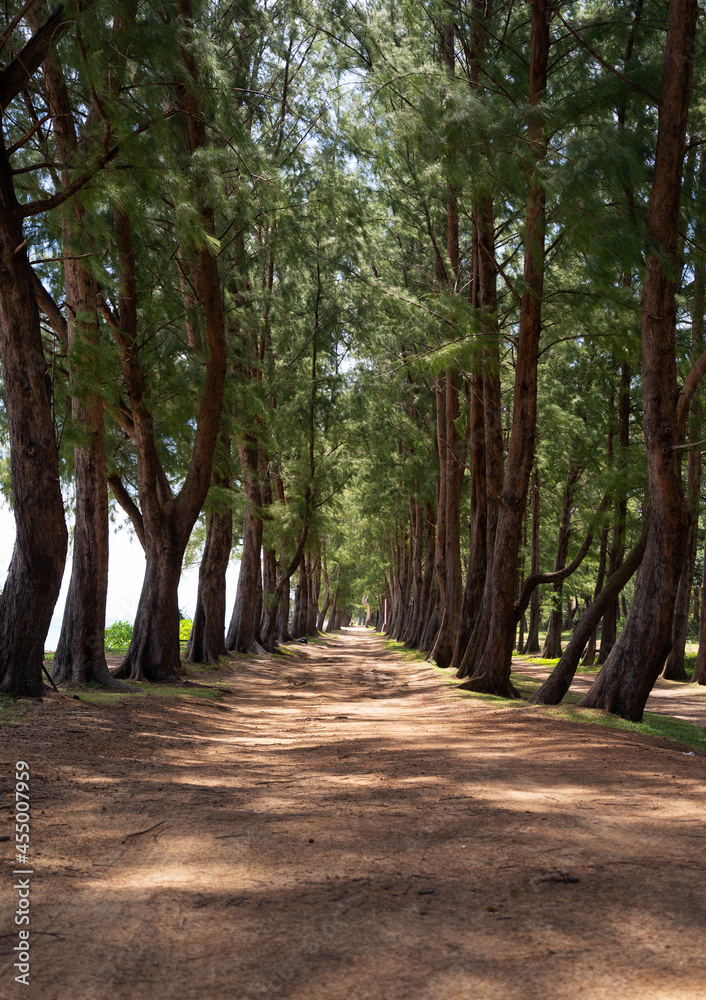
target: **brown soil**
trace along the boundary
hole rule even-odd
[[[324,646],[307,646],[299,656],[237,662],[221,702],[143,697],[100,708],[59,695],[31,705],[20,726],[2,730],[2,802],[11,791],[15,760],[26,759],[32,768],[31,986],[24,995],[45,1000],[191,1000],[319,1000],[600,1000],[703,1000],[706,966],[701,936],[706,898],[703,831],[706,758],[642,737],[586,725],[568,725],[535,710],[462,697],[422,661],[404,662],[369,632],[351,630]],[[6,864],[0,956],[0,997],[21,996],[12,976],[15,896]]]

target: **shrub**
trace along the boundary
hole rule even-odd
[[[117,650],[126,650],[130,643],[133,631],[133,625],[126,621],[120,621],[106,627],[105,632],[105,644],[106,648]],[[190,618],[182,617],[179,624],[179,637],[180,641],[187,641],[190,635],[193,622]]]
[[[127,649],[131,641],[133,629],[133,625],[126,621],[118,621],[105,628],[105,644],[106,648],[120,650]]]

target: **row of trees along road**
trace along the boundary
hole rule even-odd
[[[560,655],[562,625],[574,628],[555,672],[534,698],[560,701],[581,658],[604,666],[583,703],[638,719],[659,672],[684,680],[684,640],[694,614],[706,639],[706,601],[698,600],[701,428],[698,386],[704,369],[704,182],[701,40],[696,0],[637,0],[624,4],[432,0],[351,4],[262,0],[49,4],[6,4],[2,32],[0,190],[0,341],[8,460],[3,479],[18,525],[14,553],[0,601],[0,689],[13,694],[40,694],[43,648],[68,552],[64,504],[75,512],[71,582],[52,676],[64,684],[171,679],[180,669],[178,584],[184,557],[200,560],[198,601],[187,655],[215,663],[224,652],[274,652],[279,642],[345,623],[363,600],[375,610],[379,627],[455,671],[465,688],[513,697],[510,670],[514,646],[537,652],[543,590],[547,627],[544,655]],[[104,638],[110,515],[117,503],[131,521],[147,562],[131,646],[114,676],[106,667]],[[233,613],[225,607],[225,570],[234,551],[241,559]],[[695,676],[706,683],[706,640]]]

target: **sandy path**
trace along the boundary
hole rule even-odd
[[[601,728],[558,723],[530,711],[461,698],[423,663],[403,663],[371,633],[350,631],[327,647],[308,646],[300,659],[249,661],[232,676],[231,692],[219,704],[137,699],[110,708],[43,703],[22,727],[2,731],[2,792],[19,756],[31,762],[35,853],[32,889],[32,985],[22,995],[12,979],[12,935],[0,937],[0,996],[124,1000],[250,1000],[562,1000],[575,997],[617,1000],[704,1000],[706,963],[701,942],[706,895],[703,830],[706,759]],[[152,833],[122,839],[164,820]],[[2,909],[13,894],[6,875]]]

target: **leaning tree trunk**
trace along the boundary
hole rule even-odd
[[[566,694],[571,684],[582,653],[591,636],[595,635],[595,629],[608,604],[613,601],[638,568],[643,558],[647,540],[647,530],[645,529],[634,548],[615,573],[609,579],[579,620],[575,627],[570,640],[559,661],[549,677],[529,699],[531,704],[558,704]]]
[[[579,704],[600,709],[640,722],[650,692],[660,672],[671,640],[671,620],[681,567],[680,557],[688,528],[689,514],[683,491],[677,447],[679,442],[677,409],[675,281],[679,225],[679,205],[698,7],[696,0],[671,0],[659,108],[657,149],[646,225],[648,245],[644,276],[641,321],[643,356],[643,411],[651,516],[646,552],[626,625],[594,684]]]

